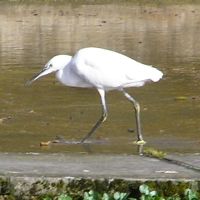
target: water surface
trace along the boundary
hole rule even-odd
[[[199,82],[200,48],[200,5],[172,5],[166,6],[146,5],[137,5],[125,2],[117,4],[51,4],[42,5],[34,4],[1,3],[0,8],[0,100],[0,151],[5,152],[70,152],[119,153],[133,153],[137,151],[137,147],[132,143],[136,138],[135,133],[130,131],[135,129],[134,111],[130,103],[118,92],[109,92],[107,96],[109,115],[108,119],[96,133],[93,138],[94,143],[86,146],[78,145],[60,145],[56,144],[46,147],[40,147],[40,142],[52,140],[59,134],[67,140],[80,140],[90,129],[100,115],[101,111],[98,94],[95,90],[89,89],[70,88],[63,86],[56,81],[53,75],[43,78],[30,87],[25,87],[25,83],[34,73],[38,72],[51,57],[57,54],[68,54],[73,55],[76,50],[89,46],[94,46],[111,49],[129,56],[141,62],[155,66],[165,73],[162,81],[147,85],[141,88],[133,88],[128,90],[141,104],[143,134],[147,143],[146,147],[152,147],[169,152],[199,152],[200,112]],[[98,144],[94,141],[104,141]]]

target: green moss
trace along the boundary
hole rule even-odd
[[[59,180],[55,185],[55,183],[51,183],[51,187],[52,187],[57,189],[57,193],[63,193],[66,189],[66,185],[63,180]]]
[[[170,181],[168,181],[164,183],[163,182],[159,182],[159,190],[158,190],[160,194],[161,192],[162,196],[173,196],[174,194],[178,194],[182,196],[184,193],[185,189],[189,187],[189,183],[188,182],[184,182],[174,183]],[[157,186],[158,188],[158,185]]]
[[[117,180],[112,181],[109,186],[109,190],[113,192],[117,191],[122,192],[129,192],[129,188],[130,188],[128,183],[127,185],[127,181],[119,179],[115,179]]]
[[[144,148],[143,154],[146,156],[152,157],[160,159],[163,159],[166,155],[166,153],[162,151],[152,148],[146,148],[145,150]]]
[[[190,188],[194,191],[199,193],[200,191],[199,183],[194,181],[189,182],[187,181],[179,181],[181,182],[175,181],[148,181],[144,183],[147,185],[148,185],[151,190],[153,190],[157,191],[157,194],[162,197],[173,197],[177,196],[182,199],[185,199],[185,191],[189,188]]]
[[[0,195],[8,195],[8,196],[13,194],[14,190],[14,186],[11,182],[9,178],[4,179],[0,178]]]
[[[84,198],[100,200],[104,197],[108,199],[114,199],[118,197],[127,199],[129,198],[136,199],[140,199],[141,195],[146,195],[141,192],[140,188],[144,183],[143,192],[145,188],[149,191],[149,195],[156,194],[158,198],[156,199],[162,199],[162,197],[168,198],[175,199],[175,197],[186,200],[193,196],[199,196],[200,188],[200,182],[196,181],[189,181],[191,182],[183,181],[142,181],[129,181],[125,180],[117,179],[110,181],[111,180],[75,179],[66,181],[60,180],[54,182],[47,180],[40,180],[33,183],[29,184],[25,182],[20,184],[16,182],[13,184],[9,178],[0,178],[0,200],[6,199],[9,200],[60,200],[81,200]]]

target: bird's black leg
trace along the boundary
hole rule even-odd
[[[138,102],[124,90],[122,88],[122,91],[126,98],[133,104],[135,111],[136,122],[137,132],[137,144],[143,144],[145,143],[143,139],[141,128],[140,115],[140,106]]]
[[[103,110],[102,108],[102,114],[100,118],[92,128],[88,134],[81,140],[81,143],[85,143],[83,142],[88,139],[97,129],[101,124],[103,122],[106,120],[108,114],[106,104],[105,95],[105,91],[102,89],[98,89],[99,94],[100,94],[102,106]]]

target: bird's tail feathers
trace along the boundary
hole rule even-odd
[[[158,81],[163,77],[163,73],[157,69],[152,67],[153,70],[151,72],[151,79],[153,82],[157,82]]]

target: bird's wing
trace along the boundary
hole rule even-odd
[[[130,87],[133,86],[139,86],[143,85],[143,82],[150,80],[154,80],[152,79],[153,75],[157,69],[151,67],[138,62],[128,57],[118,53],[111,51],[102,49],[94,48],[88,48],[80,50],[73,58],[75,72],[95,87],[102,88],[100,87],[107,88],[118,88],[122,87],[126,85]]]

